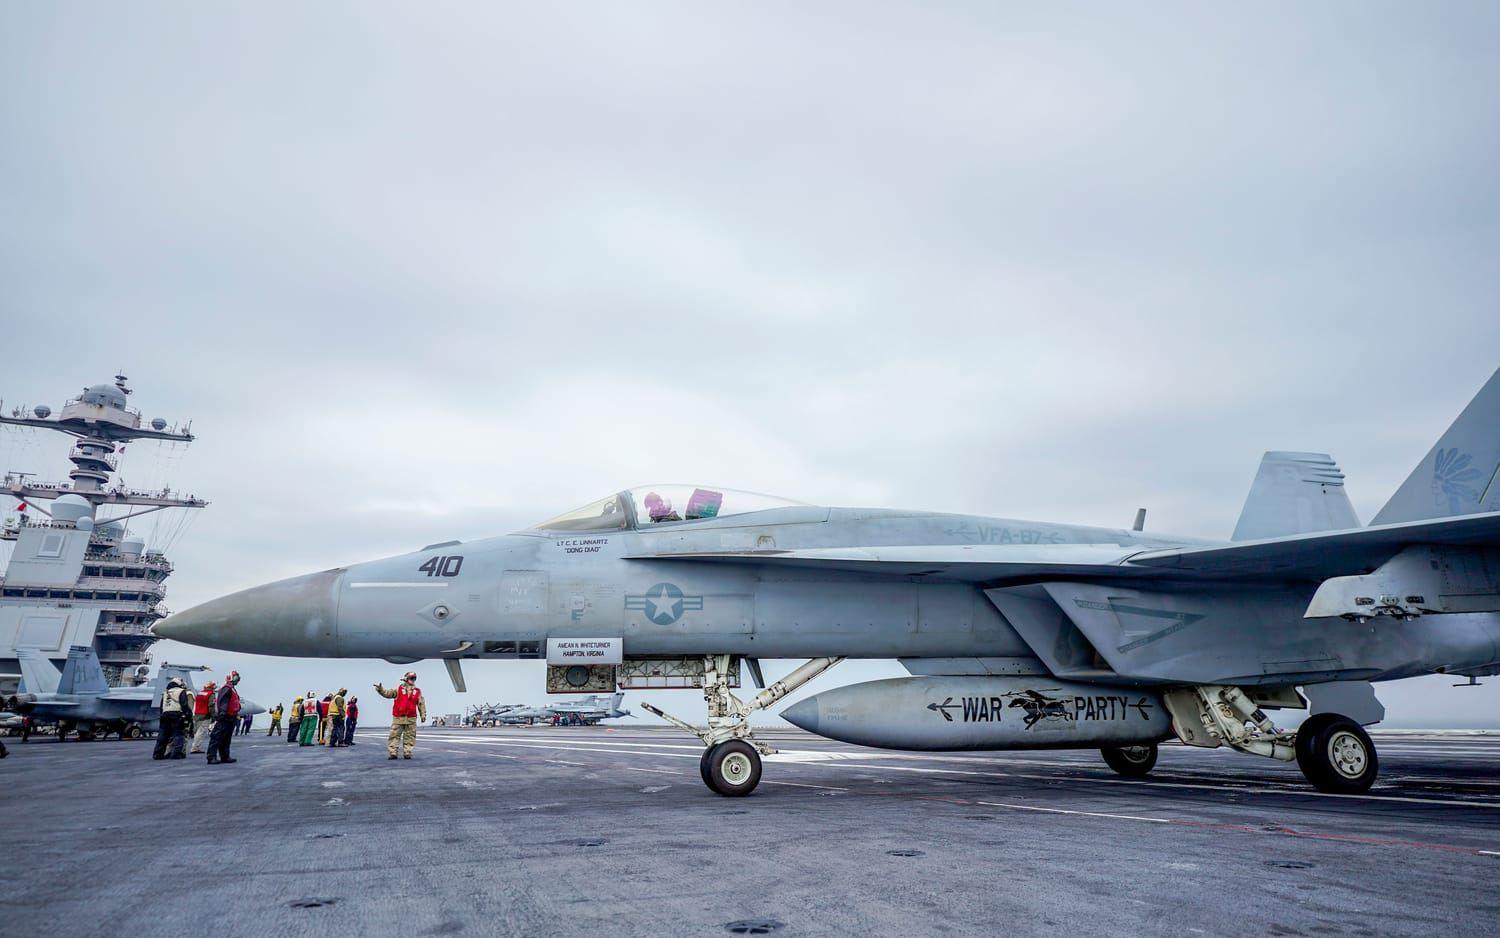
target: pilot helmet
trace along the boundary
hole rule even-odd
[[[661,519],[670,514],[672,510],[672,503],[655,492],[651,492],[646,495],[643,501],[647,509],[648,517],[653,521]]]

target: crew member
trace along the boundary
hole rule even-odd
[[[237,671],[230,671],[223,686],[218,689],[215,696],[216,715],[208,751],[207,760],[208,764],[235,763],[237,760],[229,756],[233,732],[239,717],[241,702],[236,686],[241,678]]]
[[[341,688],[330,698],[328,739],[327,744],[330,749],[339,747],[344,744],[345,720],[345,696],[348,689]]]
[[[644,501],[649,519],[652,523],[673,522],[683,520],[673,509],[671,502],[665,499],[656,492],[651,492],[645,496]]]
[[[241,731],[240,735],[248,735],[250,731],[253,721],[253,714],[245,714],[242,721]]]
[[[213,727],[216,683],[209,680],[194,698],[193,713],[194,733],[190,750],[191,754],[204,753],[204,745],[208,742]]]
[[[282,705],[279,702],[270,712],[271,725],[267,732],[267,736],[280,735],[281,731],[281,722],[283,711]]]
[[[300,695],[295,698],[290,711],[286,738],[289,743],[297,741],[303,716],[303,697]]]
[[[327,694],[317,704],[318,719],[316,739],[317,745],[326,745],[327,728],[332,694]]]
[[[357,697],[350,697],[346,709],[344,745],[351,747],[354,743],[354,734],[358,719],[358,712]]]
[[[315,742],[316,732],[319,721],[317,714],[317,701],[312,691],[308,691],[303,700],[303,707],[299,735],[299,746],[312,746]]]
[[[400,686],[388,689],[378,682],[373,687],[383,697],[394,700],[392,712],[392,724],[388,739],[388,758],[392,760],[397,758],[398,739],[403,747],[403,758],[411,760],[415,743],[417,720],[427,720],[425,700],[416,684],[416,672],[406,672]]]
[[[192,699],[179,678],[173,677],[168,682],[159,704],[160,715],[158,733],[152,758],[158,761],[165,758],[180,759],[185,758],[184,722],[193,705]]]

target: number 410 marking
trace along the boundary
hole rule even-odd
[[[458,555],[432,557],[419,566],[419,572],[424,572],[430,577],[438,576],[453,577],[459,575],[464,557]]]

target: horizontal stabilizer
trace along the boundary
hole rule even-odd
[[[1344,476],[1332,458],[1324,454],[1273,451],[1265,453],[1231,539],[1237,541],[1255,540],[1324,531],[1357,528],[1360,524],[1344,488]]]

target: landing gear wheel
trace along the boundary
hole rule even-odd
[[[710,746],[705,748],[700,759],[700,774],[704,784],[712,790],[715,790],[714,785],[711,779],[710,766],[710,759],[715,747]]]
[[[758,785],[761,775],[761,759],[758,751],[748,743],[741,740],[730,740],[707,749],[701,764],[706,769],[705,780],[713,791],[728,797],[740,797],[750,794]]]
[[[123,738],[130,739],[139,739],[142,735],[142,731],[140,727],[136,725],[129,725],[121,734]]]
[[[1378,775],[1378,757],[1372,740],[1357,722],[1338,714],[1324,713],[1309,717],[1298,730],[1295,741],[1296,758],[1300,769],[1311,784],[1320,791],[1329,793],[1356,794],[1369,790]]]
[[[1117,773],[1126,777],[1137,778],[1146,776],[1155,765],[1158,755],[1158,746],[1154,743],[1141,745],[1121,747],[1104,747],[1100,750],[1106,764]]]

